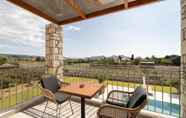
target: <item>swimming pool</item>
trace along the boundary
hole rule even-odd
[[[171,102],[160,101],[151,99],[150,98],[147,106],[146,109],[152,111],[161,113],[166,114],[177,117],[180,117],[180,106],[179,104],[169,103]]]

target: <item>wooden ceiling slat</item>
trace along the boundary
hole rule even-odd
[[[80,7],[77,3],[76,4],[74,0],[64,0],[68,5],[69,3],[69,7],[70,5],[74,10],[76,12],[84,19],[86,19],[86,16],[84,12],[83,13],[83,9],[82,11]]]
[[[102,4],[104,3],[100,0],[94,0],[97,2],[101,4]]]
[[[124,0],[124,6],[127,10],[128,8],[128,0]]]

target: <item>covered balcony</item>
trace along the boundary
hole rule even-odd
[[[112,66],[106,67],[98,65],[78,64],[66,65],[65,63],[64,70],[64,82],[71,83],[76,83],[85,82],[94,84],[95,83],[100,83],[104,84],[105,88],[103,92],[98,94],[91,99],[87,99],[86,104],[86,116],[92,118],[97,117],[97,112],[99,108],[106,100],[108,93],[113,90],[130,91],[134,91],[135,88],[139,86],[143,86],[143,80],[142,78],[145,72],[148,95],[148,103],[145,108],[145,109],[141,111],[139,117],[156,117],[180,117],[181,113],[180,88],[180,67],[169,69],[171,68],[164,68],[164,70],[157,68],[148,68],[132,66],[128,67]],[[8,115],[10,118],[21,117],[41,117],[43,112],[45,108],[46,103],[43,98],[41,93],[41,89],[40,80],[45,73],[45,68],[44,63],[38,63],[29,68],[19,67],[20,68],[6,69],[1,68],[1,99],[0,103],[2,114],[10,114]],[[72,99],[72,107],[74,111],[74,114],[71,114],[71,110],[67,102],[62,104],[61,111],[61,117],[68,117],[73,118],[81,115],[81,111],[80,98],[73,96]],[[55,110],[48,109],[46,116],[49,117],[55,117]],[[55,109],[55,104],[50,101],[49,106]],[[13,78],[17,82],[12,82]],[[119,97],[119,94],[114,97]],[[32,80],[29,78],[32,77]]]
[[[157,68],[153,66],[152,67],[134,66],[105,66],[93,64],[64,64],[63,53],[63,29],[62,25],[77,22],[123,10],[131,9],[135,7],[151,4],[155,2],[159,2],[162,0],[109,0],[111,1],[103,0],[66,0],[62,1],[58,0],[53,0],[53,3],[49,0],[6,0],[29,11],[50,21],[52,23],[46,26],[46,63],[40,63],[32,64],[28,67],[21,65],[17,68],[13,68],[9,69],[5,68],[0,68],[0,108],[1,112],[0,117],[18,118],[19,117],[30,118],[51,117],[56,117],[55,104],[48,102],[51,109],[47,109],[45,114],[43,114],[46,102],[41,92],[41,88],[40,80],[44,78],[48,75],[54,75],[62,81],[69,84],[85,82],[92,84],[98,83],[104,85],[104,89],[96,94],[93,98],[84,100],[86,104],[85,109],[86,118],[96,118],[100,106],[104,104],[110,91],[114,90],[118,90],[130,92],[134,91],[139,86],[146,86],[148,97],[148,103],[143,110],[139,112],[138,118],[163,118],[180,117],[184,118],[186,117],[185,113],[186,109],[184,101],[186,97],[184,90],[185,90],[185,60],[184,56],[186,52],[184,40],[182,43],[182,66],[173,68]],[[74,112],[73,115],[67,102],[63,103],[60,109],[60,117],[69,118],[76,118],[81,117],[81,109],[80,98],[76,96],[72,96],[72,108]],[[182,16],[185,16],[184,6],[186,1],[182,0],[181,4],[183,5]],[[119,95],[115,95],[114,98],[120,97]],[[185,30],[182,31],[185,37]],[[186,19],[182,19],[183,23]],[[185,28],[184,24],[182,28]]]

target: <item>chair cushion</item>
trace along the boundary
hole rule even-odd
[[[70,98],[70,96],[64,93],[58,92],[57,92],[53,95],[55,95],[57,103],[62,104],[63,103]]]
[[[113,93],[112,95],[114,96],[110,96],[107,100],[106,103],[119,106],[122,107],[126,107],[127,105],[128,99],[129,99],[127,94],[117,94],[117,91],[115,95]]]
[[[54,76],[51,76],[45,79],[42,79],[41,82],[42,87],[46,89],[48,89],[54,93],[57,92],[58,88],[59,89],[58,79]]]
[[[112,105],[114,105],[122,107],[126,107],[127,105],[127,101],[120,100],[114,99],[110,100],[112,99],[109,99],[105,102]]]
[[[127,105],[128,108],[134,108],[142,104],[147,97],[145,89],[144,89],[141,87],[137,87],[134,92],[134,94],[130,97],[128,102]]]

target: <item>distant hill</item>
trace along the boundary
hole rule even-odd
[[[0,54],[1,59],[2,58],[5,58],[9,60],[31,60],[35,58],[39,58],[37,57],[41,58],[45,58],[42,56],[36,56],[32,55],[34,56],[28,55],[24,55],[10,54]]]

